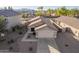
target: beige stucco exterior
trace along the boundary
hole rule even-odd
[[[76,36],[79,37],[79,29],[77,29],[65,23],[58,21],[56,21],[56,25],[57,24],[65,30],[67,29],[65,28],[70,28],[72,33]]]
[[[40,39],[41,38],[47,39],[52,38],[50,39],[55,39],[57,34],[57,31],[54,30],[48,27],[44,27],[44,28],[37,30],[36,31],[37,35],[35,36]]]
[[[8,21],[7,26],[6,24],[7,29],[8,29],[14,26],[22,24],[21,21],[21,17],[19,16],[13,16],[11,17],[6,17],[6,18]]]

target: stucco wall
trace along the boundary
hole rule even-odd
[[[71,28],[71,29],[74,35],[75,34],[77,36],[79,36],[79,30],[73,27],[68,25],[61,22],[60,25],[61,26],[64,28],[68,28],[67,27]]]
[[[43,28],[36,31],[37,35],[35,36],[38,38],[56,38],[57,33],[58,32],[50,28],[46,27]]]
[[[8,22],[6,26],[7,29],[11,28],[11,27],[16,25],[21,24],[21,21],[19,16],[13,16],[11,17],[7,17]]]

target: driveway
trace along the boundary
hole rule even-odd
[[[73,37],[73,35],[67,32],[63,32],[65,33],[60,33],[58,34],[56,39],[55,40],[58,47],[61,52],[66,53],[79,53],[79,41]]]

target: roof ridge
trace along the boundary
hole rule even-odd
[[[44,25],[41,25],[35,28],[35,30],[37,30],[43,28],[47,26],[47,24],[42,24]]]

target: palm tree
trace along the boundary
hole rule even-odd
[[[38,9],[35,14],[38,16],[42,16],[44,12],[43,11],[43,7],[42,6],[37,8]]]
[[[43,11],[43,7],[41,6],[36,9]]]
[[[47,11],[47,15],[51,16],[51,15],[53,12],[53,10],[49,8]]]
[[[63,15],[67,16],[67,8],[66,7],[63,7],[56,9],[56,15],[60,16]]]

